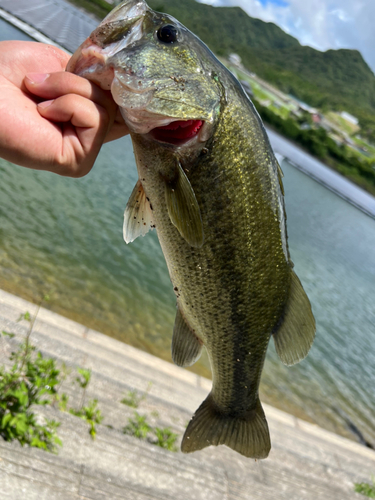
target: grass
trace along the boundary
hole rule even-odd
[[[134,408],[138,408],[140,404],[145,398],[145,394],[141,395],[135,390],[131,390],[133,391],[128,391],[127,395],[123,398],[121,399],[121,403]]]
[[[134,408],[138,408],[142,401],[145,400],[152,386],[152,382],[149,382],[146,391],[142,394],[141,394],[136,390],[130,390],[120,401],[121,403]]]
[[[123,429],[123,433],[129,435],[133,436],[139,439],[146,439],[148,435],[151,430],[151,426],[147,422],[147,417],[141,415],[134,411],[134,417],[128,419],[128,423]]]
[[[77,410],[71,407],[68,411],[72,414],[86,421],[89,425],[89,432],[92,438],[95,439],[97,432],[96,428],[96,424],[100,424],[103,420],[103,416],[101,415],[101,411],[97,408],[98,400],[94,399],[89,401],[88,405],[84,406]]]
[[[160,428],[156,427],[154,430],[154,434],[156,437],[156,441],[154,444],[170,451],[177,451],[176,445],[175,445],[177,438],[177,434],[173,433],[170,428]]]
[[[124,434],[130,435],[142,440],[146,440],[152,444],[171,451],[177,451],[176,444],[175,444],[178,436],[168,427],[167,428],[153,427],[149,424],[145,415],[141,415],[135,411],[134,416],[129,418],[127,425],[123,429]],[[152,384],[150,382],[145,393],[141,395],[138,391],[134,390],[129,391],[125,397],[121,399],[121,403],[133,408],[138,408],[141,402],[146,399],[146,396]],[[155,418],[159,418],[159,413],[154,410],[150,414]]]
[[[18,321],[26,320],[29,324],[25,339],[8,358],[12,363],[10,369],[0,365],[0,436],[6,441],[16,440],[22,445],[41,448],[50,452],[57,452],[57,446],[62,446],[62,442],[57,435],[57,430],[60,425],[58,421],[46,419],[36,412],[36,407],[49,405],[54,408],[57,403],[59,409],[70,413],[86,421],[89,425],[89,433],[93,439],[96,435],[96,425],[102,421],[101,413],[97,406],[97,400],[92,400],[86,405],[84,404],[86,391],[91,379],[91,371],[83,368],[78,368],[74,383],[78,383],[79,387],[82,391],[81,401],[78,408],[69,407],[69,398],[65,393],[59,394],[60,389],[70,370],[64,364],[60,367],[54,359],[46,357],[32,345],[30,339],[34,324],[40,308],[40,304],[33,318],[28,311],[20,315]],[[0,337],[11,340],[15,337],[14,333],[2,330]]]
[[[130,417],[128,420],[128,424],[123,428],[123,433],[137,438],[142,440],[146,440],[150,443],[173,452],[177,452],[176,442],[178,436],[169,428],[161,428],[157,427],[153,428],[147,421],[147,416],[141,415],[137,412],[134,412],[134,417]]]
[[[354,487],[354,491],[363,495],[369,498],[375,498],[375,480],[373,476],[372,479],[372,484],[366,483],[355,483]]]
[[[57,452],[57,446],[63,445],[56,432],[60,424],[56,421],[47,419],[41,420],[35,409],[39,405],[51,405],[57,392],[56,388],[59,383],[59,370],[54,359],[46,358],[31,345],[30,338],[35,318],[31,319],[30,314],[26,313],[18,320],[25,319],[30,322],[25,341],[20,344],[17,350],[12,352],[9,359],[12,363],[10,370],[0,365],[0,436],[6,441],[18,441],[22,446],[27,445],[40,448],[52,452]],[[14,337],[13,333],[3,331],[1,335],[10,339]]]
[[[71,406],[68,395],[61,391],[64,382],[71,371],[63,362],[60,367],[53,358],[46,357],[32,345],[30,339],[33,328],[40,306],[34,317],[27,312],[20,315],[18,321],[26,320],[29,324],[25,339],[10,356],[9,360],[13,363],[10,369],[0,365],[0,437],[7,441],[17,440],[21,445],[28,445],[56,453],[58,448],[62,443],[57,434],[57,430],[60,425],[59,421],[43,419],[34,409],[39,405],[54,407],[80,418],[89,424],[89,432],[92,438],[96,438],[97,430],[96,426],[102,422],[103,418],[97,399],[91,399],[86,403],[86,393],[91,380],[91,370],[84,368],[78,368],[73,382],[81,393],[78,406]],[[175,444],[178,436],[168,427],[153,427],[147,422],[147,417],[134,411],[134,416],[128,419],[128,423],[122,430],[124,434],[128,434],[170,451],[177,451]],[[136,409],[145,398],[152,385],[150,382],[143,395],[134,390],[128,392],[120,402]],[[0,334],[0,338],[5,340],[1,346],[6,353],[6,345],[15,337],[14,333],[3,330]],[[151,414],[155,419],[160,415],[154,410]]]
[[[331,111],[327,113],[326,114],[327,119],[331,121],[332,123],[336,125],[345,132],[350,135],[351,135],[359,131],[359,126],[352,123],[346,120],[339,114],[333,111]]]

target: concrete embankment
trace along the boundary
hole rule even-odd
[[[365,191],[347,179],[304,151],[299,147],[284,137],[267,128],[267,132],[272,146],[281,164],[283,158],[287,160],[292,165],[332,191],[373,218],[375,218],[375,197]]]
[[[148,418],[152,426],[169,427],[181,437],[188,420],[210,390],[210,381],[139,350],[98,333],[49,311],[40,309],[30,340],[45,356],[51,356],[73,368],[83,367],[92,369],[92,379],[85,400],[97,398],[104,418],[98,429],[96,441],[90,438],[87,424],[71,414],[54,409],[44,409],[45,414],[60,421],[59,435],[64,444],[57,455],[0,440],[0,490],[2,499],[17,500],[129,499],[134,500],[192,500],[270,500],[275,498],[293,500],[309,499],[342,500],[360,498],[353,490],[354,482],[368,481],[375,470],[375,452],[264,404],[272,439],[272,450],[267,460],[257,462],[243,457],[225,447],[211,447],[190,455],[165,450],[149,443],[122,433],[122,429],[133,414],[133,409],[119,402],[131,390],[148,393],[136,411]],[[26,334],[29,324],[25,321],[16,322],[22,313],[35,314],[37,306],[0,290],[0,330],[17,333],[13,339],[3,338],[0,348],[0,364],[6,363],[10,353]],[[67,379],[61,390],[69,395],[71,402],[82,396]]]

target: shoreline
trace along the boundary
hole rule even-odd
[[[49,406],[39,408],[39,415],[59,422],[58,436],[64,444],[55,455],[38,449],[0,440],[0,457],[2,477],[2,494],[10,500],[24,498],[27,490],[27,498],[70,500],[109,498],[124,499],[137,498],[145,500],[188,499],[204,500],[208,498],[248,500],[263,500],[277,497],[286,500],[313,500],[317,498],[353,500],[355,483],[369,482],[375,463],[375,452],[361,445],[267,405],[263,404],[272,440],[272,448],[267,460],[255,461],[234,452],[226,446],[211,446],[192,454],[174,453],[147,440],[124,434],[123,425],[134,418],[134,409],[121,403],[121,397],[131,391],[148,396],[143,398],[138,411],[153,426],[171,429],[176,435],[179,444],[190,417],[211,389],[211,382],[203,378],[58,315],[0,290],[0,327],[16,333],[18,339],[10,339],[0,352],[5,354],[28,334],[28,322],[16,320],[26,310],[38,315],[30,340],[44,355],[65,364],[73,372],[63,388],[74,406],[79,404],[79,395],[71,383],[78,366],[90,370],[91,380],[87,392],[88,398],[97,400],[104,420],[97,425],[96,440],[91,439],[86,422],[68,412]]]
[[[304,151],[295,144],[271,129],[265,126],[272,147],[280,163],[285,159],[293,166],[342,198],[372,218],[375,218],[375,197],[353,183],[320,161]],[[53,40],[49,38],[39,31],[0,7],[0,17],[28,35],[32,38],[40,42],[52,44],[71,54],[69,50],[63,47]],[[84,15],[81,10],[80,15]]]
[[[285,159],[288,163],[313,179],[363,212],[371,218],[375,218],[375,197],[320,161],[286,138],[266,126],[266,130],[272,147],[280,164]]]
[[[268,390],[260,385],[260,395],[262,403],[280,412],[287,414],[294,419],[300,420],[334,435],[370,449],[374,448],[365,444],[363,439],[361,439],[362,434],[356,426],[349,421],[346,426],[337,421],[332,425],[325,425],[311,417],[303,408],[292,404],[290,400],[281,399],[270,394]],[[73,323],[78,325],[85,330],[98,331],[104,336],[108,338],[108,342],[119,342],[128,348],[141,352],[171,366],[179,368],[173,363],[171,358],[158,350],[150,349],[149,345],[134,343],[131,338],[124,338],[117,335],[113,332],[109,332],[103,325],[93,324],[84,317],[70,314],[67,310],[54,306],[53,302],[48,304],[43,304],[41,309],[47,313],[56,316],[63,322]],[[30,307],[26,311],[37,309],[41,304],[29,291],[19,286],[8,286],[0,281],[0,310],[2,301],[6,302],[11,301],[28,303]],[[199,366],[195,365],[191,367],[186,367],[182,370],[190,374],[212,383],[211,374],[204,365]],[[353,424],[357,431],[353,431]]]
[[[133,358],[145,360],[149,366],[157,366],[170,375],[179,379],[187,380],[194,385],[209,392],[212,385],[212,380],[201,374],[179,366],[156,355],[91,328],[82,323],[49,309],[0,288],[0,323],[5,320],[8,329],[10,329],[8,314],[10,308],[16,308],[19,312],[13,317],[18,317],[27,310],[33,318],[35,314],[35,322],[32,329],[32,336],[38,347],[39,343],[37,338],[39,332],[40,324],[46,321],[59,332],[65,330],[77,336],[77,332],[82,332],[82,338],[86,340],[91,336],[101,339],[100,343],[107,346],[114,345],[117,352],[124,351],[130,353]],[[297,415],[289,410],[277,407],[273,402],[266,401],[263,397],[262,404],[266,410],[266,414],[271,414],[281,421],[290,420],[291,425],[299,429],[305,429],[313,434],[326,436],[330,441],[344,443],[348,448],[355,449],[367,456],[375,459],[374,449],[360,441],[356,433],[348,433],[344,434],[329,430],[301,415]],[[20,328],[16,329],[19,336],[22,323],[20,323]],[[95,370],[100,372],[100,368],[96,366]],[[59,358],[59,352],[54,357]],[[18,319],[15,324],[19,323]]]

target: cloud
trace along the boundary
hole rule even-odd
[[[309,45],[319,50],[346,48],[359,50],[371,68],[375,73],[375,32],[374,28],[375,10],[375,0],[369,0],[226,0],[198,0],[216,6],[239,6],[251,16],[279,25],[283,30],[295,37],[304,45]]]

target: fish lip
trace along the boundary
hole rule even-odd
[[[79,51],[76,51],[68,62],[66,69],[66,71],[76,74],[89,80],[95,83],[104,90],[110,89],[114,76],[114,69],[111,65],[107,65],[108,57],[98,45],[93,44],[89,37],[82,45]]]
[[[75,52],[67,63],[66,71],[71,72],[95,82],[104,89],[108,89],[110,85],[107,78],[104,82],[94,76],[98,73],[103,76],[111,66],[112,80],[114,68],[110,60],[123,50],[128,48],[141,39],[143,35],[143,14],[148,10],[150,10],[144,0],[128,0],[121,4],[109,14],[81,45]],[[106,43],[108,32],[111,28],[112,24],[116,23],[119,15],[123,20],[128,23],[126,34],[111,42],[110,40]],[[124,16],[126,8],[134,14],[130,17]]]

